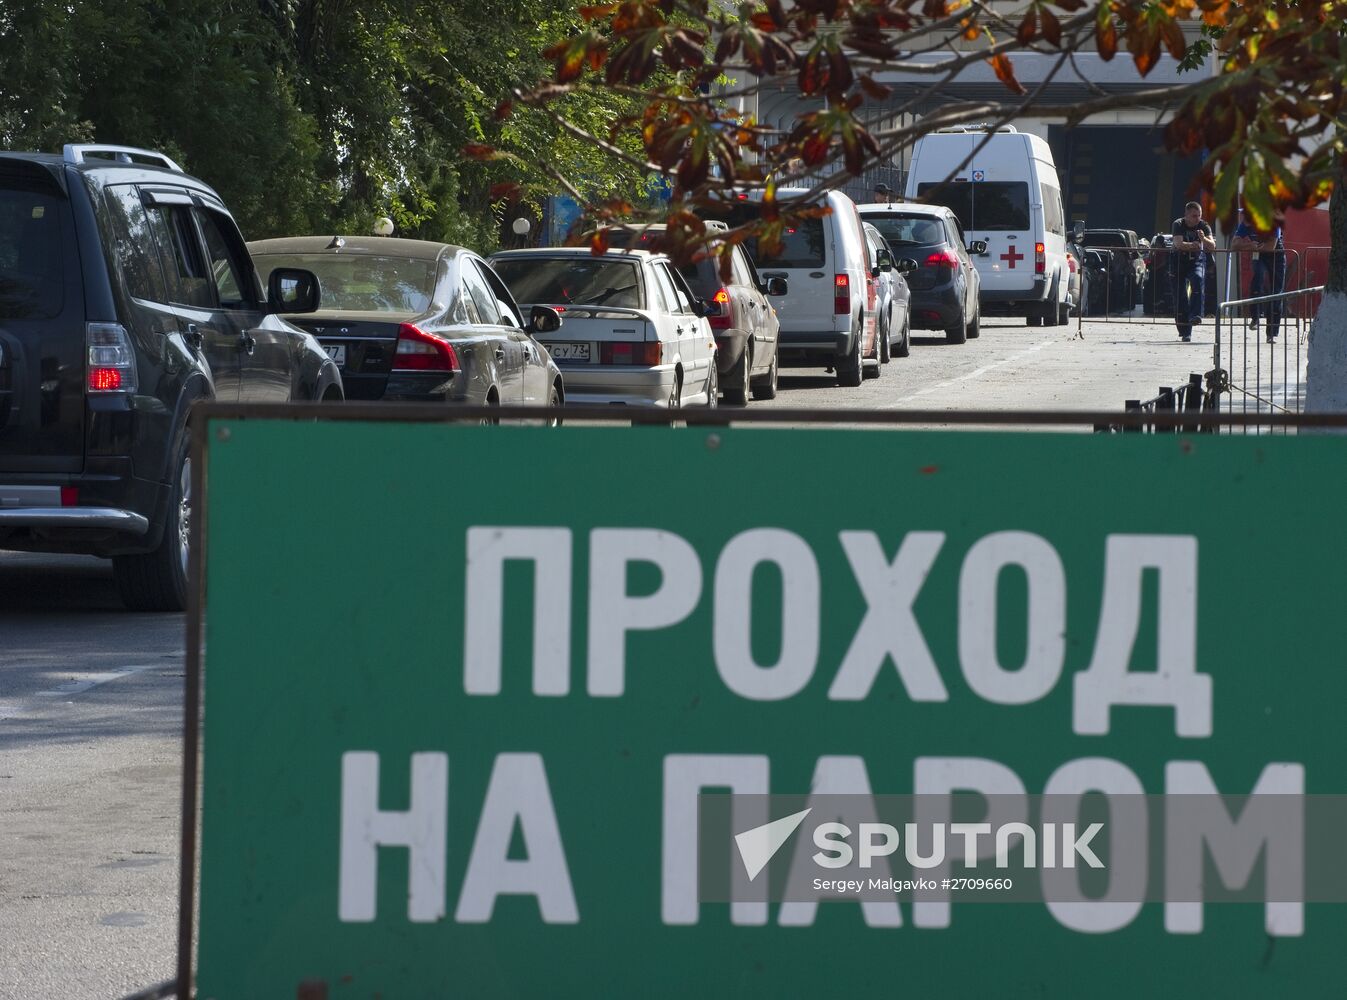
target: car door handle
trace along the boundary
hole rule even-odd
[[[195,351],[199,351],[203,346],[204,338],[196,323],[187,323],[184,339],[187,344]]]
[[[506,354],[504,347],[497,347],[494,352],[496,360],[499,362],[504,362]]]
[[[256,348],[256,341],[249,333],[245,332],[239,336],[239,348],[251,356]]]

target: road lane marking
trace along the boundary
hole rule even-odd
[[[921,396],[947,388],[961,382],[980,377],[995,369],[1021,360],[1045,348],[1053,345],[1056,341],[1051,340],[1042,342],[997,362],[979,368],[973,371],[923,389],[897,400],[895,405],[913,400]]]
[[[79,679],[73,680],[44,691],[37,692],[23,700],[12,702],[0,702],[0,721],[16,718],[48,706],[58,699],[67,699],[107,683],[152,669],[163,664],[146,664],[125,667],[113,670],[82,675]]]

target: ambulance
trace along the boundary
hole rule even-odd
[[[963,126],[935,131],[919,139],[914,148],[905,193],[906,200],[945,205],[957,215],[968,241],[985,241],[986,251],[972,257],[981,279],[980,301],[983,314],[1025,316],[1028,325],[1066,325],[1072,304],[1068,296],[1069,272],[1066,256],[1067,235],[1059,180],[1049,145],[1041,137],[1004,125],[991,132],[979,127]]]

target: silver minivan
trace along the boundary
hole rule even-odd
[[[762,279],[786,278],[789,292],[777,300],[776,307],[780,323],[779,361],[782,366],[817,366],[835,370],[840,386],[860,386],[864,366],[880,364],[881,347],[877,323],[877,283],[870,270],[861,220],[854,202],[842,192],[829,191],[816,201],[830,210],[824,217],[800,219],[785,230],[779,252],[767,254],[756,239],[745,242]],[[743,200],[727,221],[736,226],[757,219],[758,208],[752,199]],[[781,189],[775,194],[779,203],[786,204],[811,198],[808,189]]]

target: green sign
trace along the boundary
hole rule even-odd
[[[824,996],[864,993],[926,997],[1282,997],[1321,995],[1338,976],[1347,910],[1302,888],[1259,903],[1214,903],[1216,883],[1260,883],[1284,841],[1214,849],[1220,831],[1166,842],[1143,858],[1161,897],[1112,899],[1106,870],[1080,896],[1025,902],[962,901],[956,893],[865,902],[825,886],[814,901],[717,900],[701,890],[706,865],[785,868],[812,854],[816,842],[767,808],[755,830],[725,829],[719,856],[697,811],[715,796],[1012,794],[1173,796],[1343,793],[1342,570],[1347,459],[1341,439],[752,429],[542,428],[214,419],[208,429],[207,586],[199,995],[223,1000],[293,998],[300,983],[325,983],[330,998]]]

